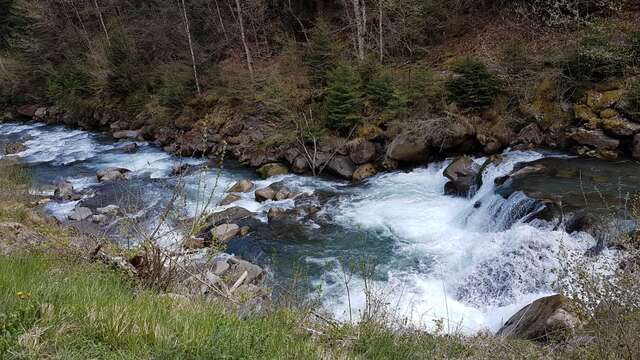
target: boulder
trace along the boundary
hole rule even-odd
[[[229,278],[234,279],[233,281],[235,281],[241,277],[244,272],[247,272],[247,275],[244,280],[242,284],[247,284],[256,283],[263,279],[266,273],[262,268],[257,265],[251,263],[247,261],[241,259],[237,257],[233,257],[228,260],[230,261],[231,266],[227,272]]]
[[[258,174],[265,179],[272,176],[288,174],[288,168],[282,164],[276,163],[270,163],[264,165],[257,169]]]
[[[73,201],[78,200],[81,198],[79,194],[75,194],[73,186],[71,183],[65,181],[60,183],[56,185],[54,192],[54,199],[61,201]]]
[[[244,193],[250,191],[254,186],[254,185],[251,181],[244,179],[238,181],[227,190],[227,192],[239,192]]]
[[[481,185],[480,166],[467,156],[460,156],[453,161],[444,171],[444,176],[450,180],[445,187],[445,192],[447,195],[468,196],[473,196],[477,190]]]
[[[376,154],[376,149],[375,145],[371,142],[362,138],[357,138],[348,143],[347,146],[349,153],[349,157],[353,163],[357,165],[361,165],[375,160]]]
[[[86,207],[76,207],[68,216],[69,219],[75,221],[81,221],[86,219],[93,215],[93,214],[92,210]]]
[[[217,225],[225,223],[233,223],[249,218],[253,215],[250,211],[244,208],[236,206],[237,207],[232,207],[216,213],[212,214],[210,220],[213,224]]]
[[[38,110],[38,106],[36,105],[24,105],[19,107],[18,106],[17,113],[19,116],[25,117],[30,119],[34,117],[37,110]]]
[[[425,140],[413,135],[404,133],[397,136],[394,139],[388,146],[386,156],[391,159],[407,163],[418,163],[426,161],[429,154],[428,145]]]
[[[255,200],[259,202],[262,202],[274,199],[277,192],[276,190],[270,187],[266,187],[266,188],[259,189],[255,191]]]
[[[352,177],[353,181],[358,182],[375,175],[377,172],[376,167],[372,164],[368,164],[360,165],[354,172]]]
[[[120,207],[114,204],[99,208],[95,209],[97,213],[102,215],[115,216],[119,214],[120,212]]]
[[[632,122],[621,117],[617,116],[606,119],[601,121],[601,126],[605,133],[613,137],[630,137],[640,132],[640,124]]]
[[[337,175],[343,178],[347,179],[351,179],[355,170],[356,170],[356,166],[348,156],[337,155],[332,158],[328,164],[327,168]]]
[[[580,128],[573,133],[569,136],[571,140],[581,145],[585,145],[593,147],[597,149],[613,150],[619,147],[620,141],[616,139],[611,138],[605,134],[600,130],[588,130]]]
[[[280,208],[277,208],[273,207],[275,208],[270,208],[267,213],[267,217],[269,222],[281,220],[285,218],[286,214],[284,210]]]
[[[130,170],[122,168],[111,167],[106,169],[100,170],[96,173],[97,180],[100,182],[107,182],[125,180],[127,179],[126,175]]]
[[[113,138],[118,139],[136,139],[141,137],[141,133],[140,131],[128,130],[119,130],[121,131],[117,131],[112,134]]]
[[[508,336],[528,340],[547,341],[556,336],[561,336],[564,332],[568,332],[572,331],[580,326],[581,322],[576,314],[571,311],[569,299],[561,295],[554,295],[539,299],[524,307],[511,317],[497,333],[498,336]]]
[[[542,131],[539,126],[535,123],[531,123],[520,130],[516,138],[515,143],[530,146],[537,146],[541,145],[544,141],[544,135]]]
[[[91,218],[92,222],[99,224],[106,224],[108,221],[108,217],[105,215],[99,214],[95,214],[97,215],[92,215]]]
[[[634,136],[634,137],[632,145],[632,157],[637,160],[640,160],[640,134],[638,134]]]
[[[24,151],[28,148],[23,144],[18,142],[13,142],[15,143],[9,143],[4,145],[3,150],[4,154],[9,155],[16,154]]]
[[[229,194],[223,198],[220,202],[219,205],[221,206],[225,206],[237,201],[241,199],[241,197],[235,194]]]
[[[138,145],[135,143],[128,143],[122,147],[123,152],[128,153],[135,153],[138,149]]]
[[[226,243],[234,237],[240,232],[240,227],[236,224],[223,224],[216,227],[212,231],[213,239],[219,242]]]

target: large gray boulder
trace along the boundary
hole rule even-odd
[[[80,200],[80,195],[74,193],[74,189],[71,183],[65,181],[60,183],[56,185],[54,192],[54,197],[56,200],[69,201]]]
[[[268,163],[257,169],[258,174],[264,179],[272,176],[288,174],[288,168],[284,165],[277,163]]]
[[[219,242],[223,243],[227,242],[237,235],[240,231],[240,227],[236,224],[222,224],[212,229],[212,235],[213,239]]]
[[[251,181],[244,179],[238,181],[231,186],[227,191],[228,192],[239,192],[244,193],[250,191],[254,186],[254,185]]]
[[[216,225],[227,223],[234,223],[243,220],[247,219],[253,216],[253,213],[246,209],[241,207],[235,206],[213,214],[206,220],[209,221]]]
[[[376,149],[375,145],[371,142],[362,138],[356,138],[347,144],[347,148],[349,149],[349,158],[357,165],[361,165],[375,160],[376,156]]]
[[[570,332],[581,326],[581,322],[576,314],[572,312],[569,300],[565,297],[561,295],[554,295],[539,299],[524,307],[511,317],[497,333],[498,336],[508,336],[528,340],[547,341],[555,337],[561,336],[563,333]]]
[[[345,156],[337,155],[331,159],[327,166],[329,170],[330,170],[337,175],[343,178],[347,179],[351,179],[356,169],[356,166],[349,157]]]
[[[411,134],[400,134],[389,144],[386,154],[388,158],[402,162],[409,163],[418,163],[426,161],[429,154],[428,145],[424,138],[417,137]]]
[[[613,137],[630,137],[640,132],[640,124],[632,122],[619,116],[616,116],[602,121],[601,126],[605,133]]]
[[[450,180],[445,186],[445,194],[449,195],[464,196],[473,196],[481,185],[481,175],[480,171],[481,167],[470,158],[466,156],[460,156],[453,161],[444,171],[444,176]]]

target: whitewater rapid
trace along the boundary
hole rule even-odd
[[[266,257],[281,253],[286,260],[267,264],[276,273],[287,273],[300,263],[314,269],[309,273],[310,296],[319,298],[327,310],[342,320],[356,319],[366,310],[368,291],[399,321],[422,328],[433,329],[443,325],[445,331],[471,333],[483,330],[495,331],[519,308],[537,298],[553,293],[552,285],[565,259],[583,254],[596,243],[592,237],[583,233],[568,234],[540,221],[526,222],[527,215],[536,211],[534,202],[517,192],[507,200],[494,193],[494,179],[510,172],[516,163],[536,160],[548,155],[533,151],[506,151],[499,165],[490,165],[483,174],[483,185],[473,198],[459,198],[443,195],[445,161],[409,171],[378,174],[357,187],[342,181],[287,175],[259,181],[248,169],[211,169],[184,177],[186,197],[185,216],[193,216],[202,204],[202,194],[216,188],[214,204],[224,195],[224,190],[241,178],[251,178],[259,188],[281,180],[294,190],[309,194],[319,191],[329,191],[334,195],[322,211],[331,222],[330,226],[307,222],[299,234],[265,235],[256,242]],[[0,141],[25,140],[26,151],[10,156],[21,158],[32,170],[37,181],[48,184],[68,179],[79,189],[99,188],[94,171],[107,167],[122,167],[132,170],[133,178],[139,180],[140,197],[148,210],[160,208],[175,182],[170,170],[179,163],[205,164],[205,159],[178,158],[144,142],[137,142],[138,152],[129,154],[124,151],[127,141],[116,142],[104,136],[58,126],[47,126],[36,123],[0,123]],[[259,220],[266,224],[266,212],[270,207],[293,208],[293,200],[258,203],[250,192],[230,206],[240,206],[256,213]],[[54,203],[47,205],[48,211],[62,219],[77,203]],[[167,236],[165,245],[170,246],[178,237]],[[364,267],[374,269],[365,277],[360,269]],[[487,159],[477,157],[478,165]]]

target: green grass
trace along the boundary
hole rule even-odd
[[[149,291],[139,290],[120,275],[101,266],[89,264],[76,264],[63,260],[34,255],[0,259],[0,355],[1,359],[85,359],[89,358],[110,359],[305,359],[318,358],[318,347],[308,336],[297,329],[295,313],[282,309],[262,315],[251,315],[244,319],[216,304],[176,301]]]

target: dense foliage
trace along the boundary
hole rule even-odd
[[[495,100],[500,91],[501,87],[499,79],[489,71],[486,65],[481,61],[475,58],[469,57],[465,57],[453,65],[452,69],[457,75],[446,83],[446,87],[450,97],[454,101],[465,108],[477,110],[481,110],[490,106]]]

